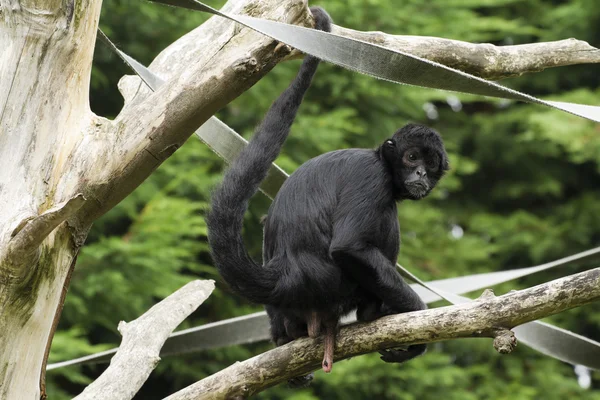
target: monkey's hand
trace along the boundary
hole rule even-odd
[[[331,32],[331,28],[332,20],[328,13],[324,9],[320,7],[309,7],[315,21],[315,29],[327,32]]]

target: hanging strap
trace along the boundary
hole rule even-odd
[[[313,29],[241,15],[234,15],[217,10],[196,0],[149,0],[155,2],[214,14],[234,21],[313,56],[354,71],[380,79],[396,83],[508,99],[540,104],[573,114],[600,123],[600,107],[564,102],[542,100],[484,79],[405,52],[389,49],[382,46]]]
[[[425,283],[397,263],[397,266],[402,274],[423,287],[411,285],[424,299],[427,304],[442,298],[453,304],[460,304],[471,300],[458,294],[481,289],[558,266],[597,259],[600,255],[600,248],[595,248],[575,255],[538,266],[508,271],[494,272]],[[591,340],[566,330],[537,321],[518,326],[513,329],[519,341],[544,354],[575,365],[583,365],[589,368],[600,370],[600,343]],[[228,126],[213,116],[196,131],[196,135],[217,154],[230,164],[242,150],[248,142]],[[237,324],[251,324],[259,333],[266,314],[257,314],[250,318],[236,319],[194,328],[181,335],[177,334],[166,343],[164,351],[180,346],[187,347],[189,352],[207,348],[203,345],[189,346],[190,341],[216,334],[219,329],[238,330]],[[134,59],[120,50],[99,30],[99,38],[109,46],[146,84],[153,92],[165,82]],[[272,200],[288,175],[274,163],[266,179],[261,185],[261,190]],[[99,362],[109,359],[115,350],[48,366],[48,369],[77,364]],[[236,339],[223,334],[222,340],[208,344],[213,348],[227,345],[229,339],[237,343]],[[260,340],[261,334],[256,333],[251,340]],[[168,354],[176,352],[172,350]],[[242,331],[249,329],[245,327]]]

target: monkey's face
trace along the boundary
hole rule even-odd
[[[425,126],[411,124],[402,128],[383,144],[382,153],[392,171],[396,197],[402,199],[418,200],[429,194],[448,168],[448,159],[441,138],[438,133]]]

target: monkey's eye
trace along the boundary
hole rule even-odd
[[[408,155],[408,159],[411,161],[416,161],[418,159],[418,155],[414,152],[413,152]]]

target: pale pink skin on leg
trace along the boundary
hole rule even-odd
[[[309,337],[314,338],[318,337],[320,333],[321,329],[321,318],[319,314],[315,311],[313,311],[308,313],[307,318],[307,325],[308,333]]]
[[[322,368],[325,373],[330,373],[332,369],[333,363],[333,358],[335,346],[336,332],[337,328],[337,324],[327,323],[325,332],[324,343],[324,358],[322,364]]]

